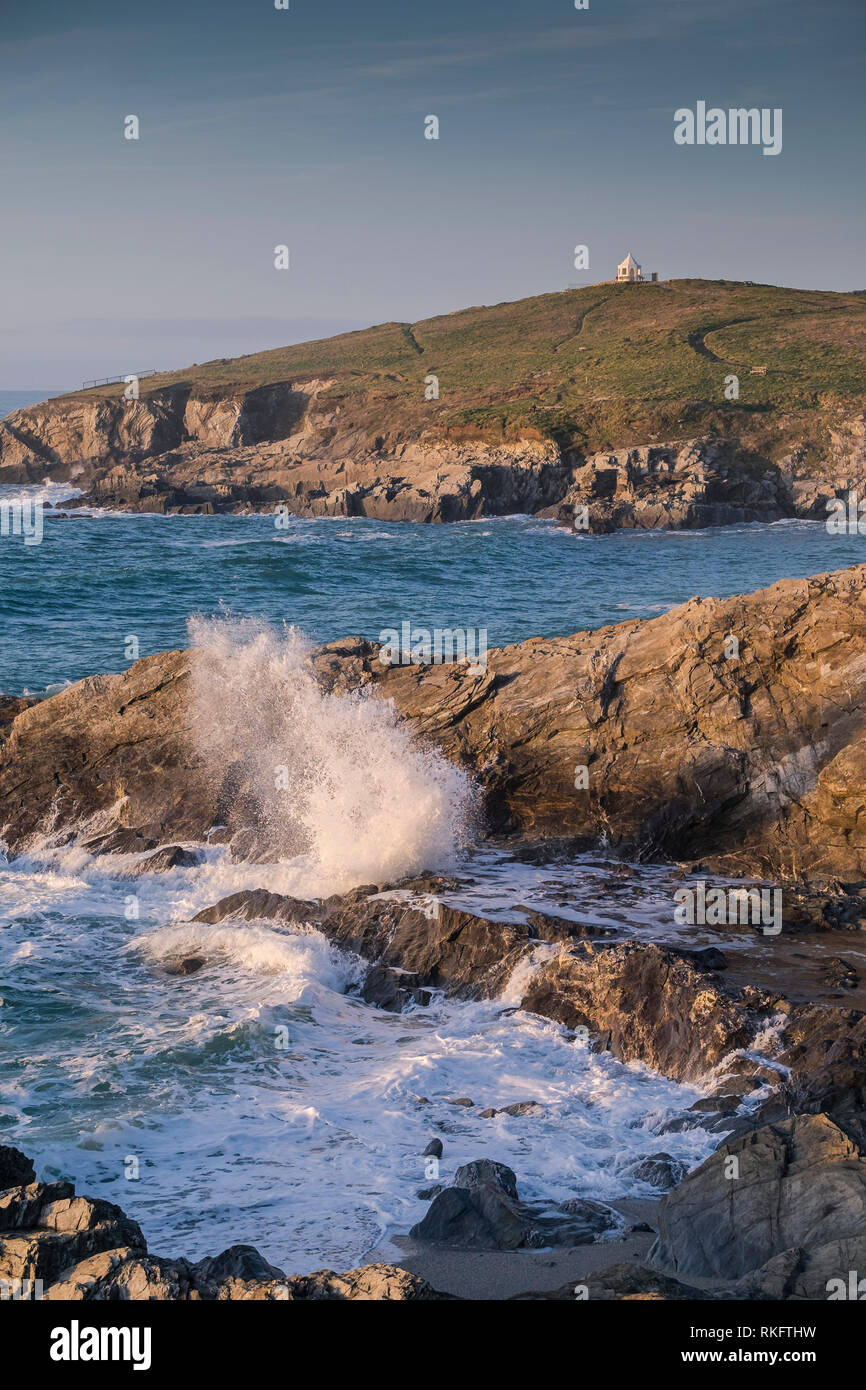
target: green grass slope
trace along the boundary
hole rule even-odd
[[[681,280],[641,285],[602,284],[491,306],[477,307],[411,324],[388,323],[358,332],[161,374],[142,383],[144,396],[182,385],[206,395],[314,378],[330,379],[323,402],[340,408],[341,424],[390,441],[432,432],[439,438],[508,442],[519,438],[548,437],[585,452],[709,432],[747,437],[764,451],[811,415],[816,425],[829,414],[866,402],[866,296],[720,281]],[[439,401],[424,400],[424,379],[430,373],[439,377]],[[725,400],[725,377],[739,376],[739,400]],[[766,376],[751,373],[753,367],[767,367]]]

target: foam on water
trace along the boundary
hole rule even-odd
[[[432,1180],[420,1155],[433,1135],[446,1145],[440,1176],[446,1182],[460,1163],[488,1155],[512,1164],[525,1197],[552,1201],[581,1195],[599,1199],[646,1191],[626,1170],[630,1158],[664,1149],[692,1164],[719,1141],[699,1128],[658,1135],[663,1122],[700,1093],[576,1045],[568,1030],[518,1010],[531,976],[555,948],[540,945],[521,963],[498,1001],[460,1002],[435,995],[430,1006],[391,1016],[364,1003],[357,992],[367,966],[309,925],[191,922],[196,912],[241,887],[262,887],[303,897],[457,864],[471,882],[454,899],[494,914],[515,904],[562,898],[568,884],[589,896],[581,911],[597,915],[588,898],[602,890],[591,865],[535,869],[465,846],[475,808],[465,776],[400,726],[388,704],[364,694],[325,694],[310,675],[303,636],[253,623],[196,622],[194,697],[199,752],[217,768],[240,767],[274,851],[270,863],[236,863],[225,846],[201,846],[198,866],[130,878],[139,855],[93,857],[79,844],[44,845],[0,867],[0,1136],[37,1156],[40,1177],[71,1176],[80,1190],[115,1201],[140,1222],[155,1252],[199,1258],[236,1242],[252,1242],[287,1271],[351,1267],[421,1218],[427,1206],[416,1194]],[[480,1119],[479,1110],[537,1100],[542,1114]],[[189,956],[206,962],[194,974],[171,973]],[[475,1100],[470,1110],[451,1103],[461,1095]]]
[[[489,1154],[513,1165],[525,1197],[559,1199],[580,1194],[601,1199],[643,1189],[622,1171],[630,1157],[664,1148],[691,1163],[701,1160],[713,1140],[700,1129],[656,1137],[661,1122],[697,1097],[699,1092],[575,1046],[566,1030],[514,1009],[544,947],[496,1002],[466,1003],[435,997],[431,1006],[395,1016],[373,1009],[353,994],[365,967],[313,930],[263,923],[210,925],[165,919],[176,905],[210,900],[209,865],[133,881],[141,897],[141,920],[127,923],[122,909],[131,881],[110,877],[103,862],[37,871],[34,862],[15,861],[0,872],[0,891],[11,923],[0,935],[3,986],[0,1124],[4,1137],[39,1155],[42,1177],[74,1176],[80,1189],[115,1200],[142,1223],[153,1250],[198,1257],[239,1241],[254,1241],[268,1257],[291,1271],[356,1265],[373,1248],[419,1219],[427,1207],[416,1192],[430,1183],[420,1153],[434,1134],[446,1145],[441,1174],[446,1181],[460,1163]],[[544,1106],[543,1115],[480,1120],[478,1110],[530,1099]],[[201,955],[208,963],[192,976],[170,975],[163,967],[187,955]],[[138,1180],[123,1177],[130,1156],[139,1159]],[[460,1095],[476,1101],[471,1111],[449,1103]],[[287,1029],[288,1047],[276,1048],[279,1029]]]

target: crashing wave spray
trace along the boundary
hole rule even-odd
[[[473,783],[437,751],[420,745],[389,703],[365,691],[331,695],[321,689],[309,664],[310,644],[296,628],[277,633],[257,620],[194,619],[189,622],[190,641],[199,650],[193,665],[193,732],[203,758],[222,773],[234,772],[243,785],[257,857],[279,860],[304,856],[334,889],[364,882],[383,882],[427,868],[447,868],[470,835],[475,813]]]

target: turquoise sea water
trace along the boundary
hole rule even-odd
[[[800,577],[866,560],[866,537],[829,535],[821,522],[794,521],[691,532],[624,532],[610,536],[574,536],[550,523],[519,517],[435,527],[351,519],[294,520],[281,532],[269,516],[176,517],[103,515],[54,520],[46,511],[42,544],[27,546],[21,536],[0,537],[0,692],[37,691],[95,673],[124,669],[127,637],[137,636],[141,655],[187,644],[186,623],[190,615],[226,612],[299,626],[312,639],[322,641],[355,634],[373,638],[406,620],[423,627],[487,628],[490,648],[536,636],[557,636],[630,618],[652,616],[691,597],[745,593],[792,575]]]

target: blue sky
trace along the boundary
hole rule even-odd
[[[4,194],[0,388],[72,387],[88,377],[188,364],[392,319],[407,320],[608,278],[627,249],[662,276],[743,279],[821,288],[862,288],[862,142],[866,122],[863,69],[866,4],[852,0],[593,0],[584,12],[563,0],[295,0],[279,12],[270,0],[157,0],[127,5],[98,0],[6,0],[0,36],[0,165]],[[750,147],[681,147],[673,142],[673,111],[701,100],[711,105],[783,108],[783,151],[773,159]],[[140,118],[141,139],[123,140],[123,120],[130,113]],[[273,269],[274,245],[290,246],[291,270]],[[590,269],[574,270],[573,247],[589,245]],[[440,140],[424,140],[424,117],[439,116]]]

